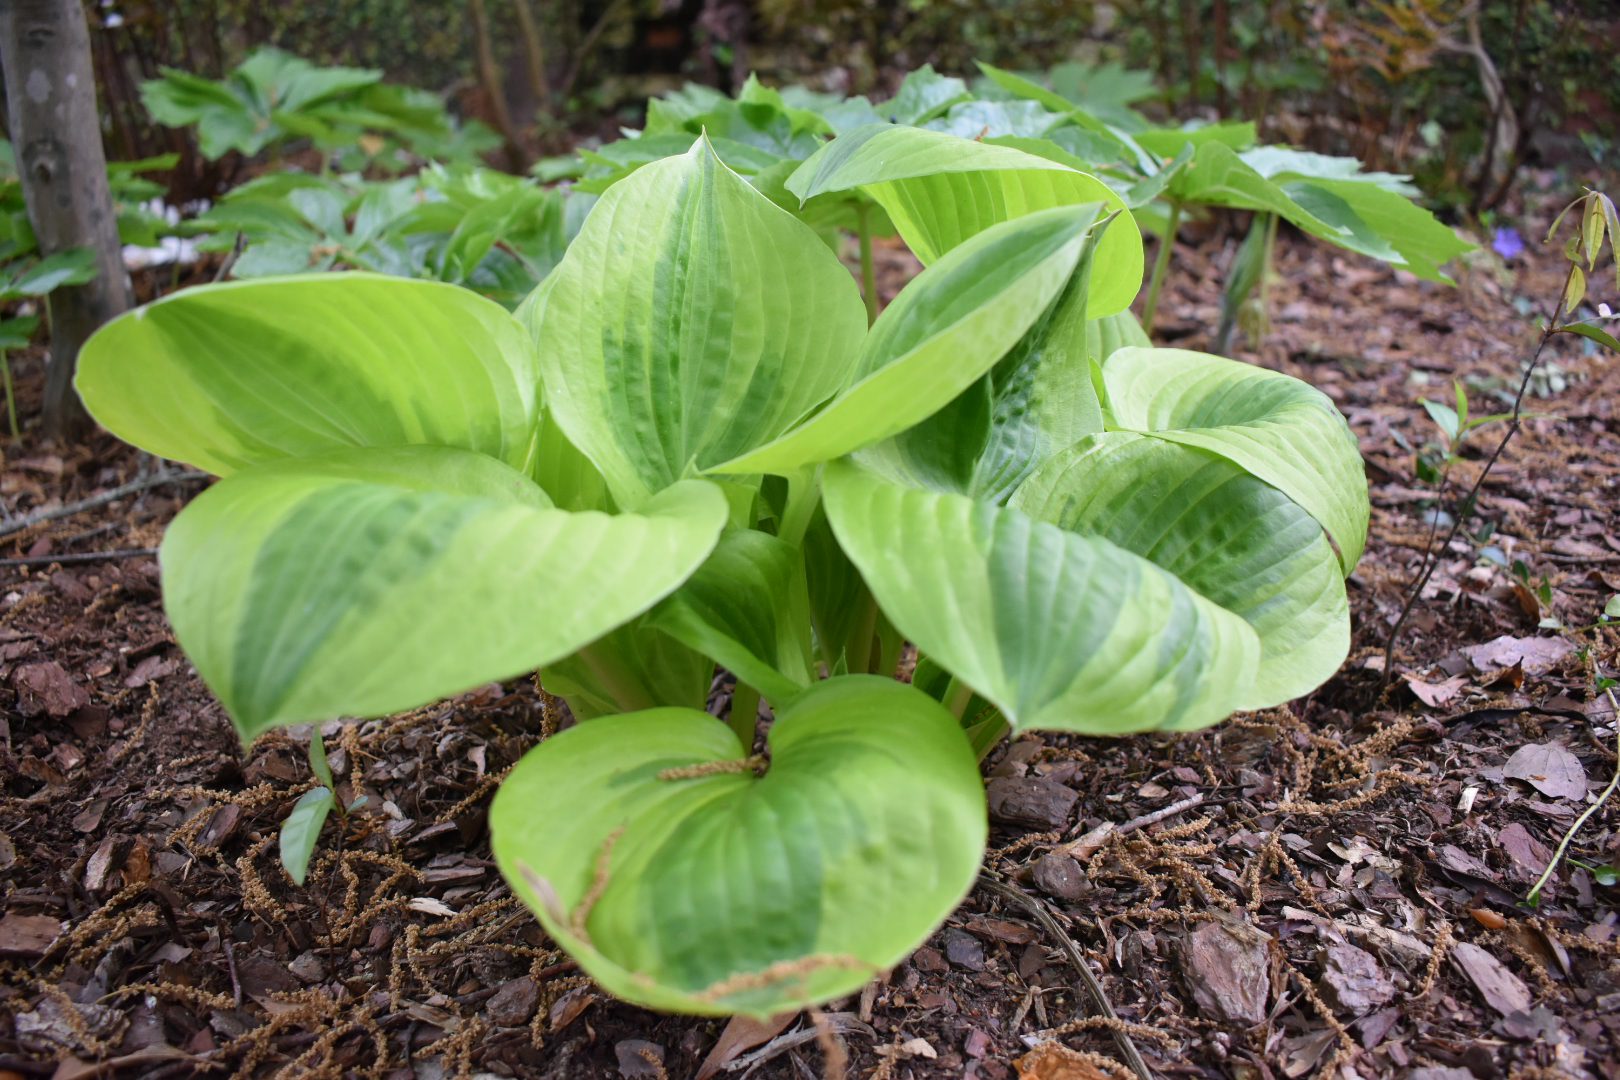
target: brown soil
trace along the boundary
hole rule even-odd
[[[1024,824],[997,821],[988,867],[1017,891],[981,886],[924,949],[862,995],[788,1026],[732,1076],[819,1077],[829,1046],[855,1077],[1123,1077],[1126,1039],[1155,1074],[1264,1078],[1324,1075],[1620,1076],[1620,892],[1577,864],[1557,871],[1538,911],[1521,902],[1561,835],[1615,772],[1615,714],[1592,686],[1617,671],[1616,629],[1538,630],[1542,618],[1586,628],[1620,587],[1620,362],[1572,341],[1556,343],[1529,422],[1485,485],[1480,515],[1496,527],[1486,544],[1529,568],[1530,589],[1461,540],[1447,554],[1400,642],[1394,686],[1378,690],[1383,640],[1426,543],[1433,489],[1415,480],[1412,450],[1434,436],[1417,398],[1448,400],[1453,377],[1469,382],[1476,412],[1498,411],[1535,339],[1518,297],[1543,308],[1562,280],[1557,258],[1534,248],[1502,278],[1482,259],[1454,290],[1418,284],[1344,254],[1289,238],[1281,248],[1272,334],[1250,359],[1307,378],[1337,399],[1363,442],[1373,493],[1372,545],[1351,581],[1357,646],[1344,672],[1306,701],[1189,736],[1099,740],[1025,736],[988,762],[1000,807],[1023,807]],[[149,548],[199,482],[166,482],[5,538],[0,571],[0,1076],[490,1073],[534,1077],[693,1076],[723,1024],[654,1014],[612,1002],[589,985],[511,897],[490,860],[483,822],[494,783],[549,722],[535,689],[521,681],[333,734],[328,746],[346,798],[366,794],[367,807],[326,831],[306,888],[284,877],[274,851],[278,822],[311,780],[293,740],[270,734],[245,751],[169,636],[152,557],[73,558]],[[2,507],[11,518],[106,491],[161,467],[105,437],[66,453],[27,435],[7,446]],[[1210,230],[1185,245],[1160,320],[1166,344],[1206,345],[1233,240]],[[1620,798],[1595,813],[1569,851],[1588,867],[1620,863]],[[1119,1020],[1102,1019],[1070,956],[1088,963]],[[1456,477],[1470,483],[1500,428],[1480,432]],[[25,417],[34,415],[39,358],[18,360]],[[1535,237],[1552,209],[1538,201],[1520,231]],[[897,283],[906,259],[884,250],[884,279]]]

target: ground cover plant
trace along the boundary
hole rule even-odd
[[[491,813],[495,855],[513,888],[594,979],[620,997],[672,1011],[765,1016],[848,993],[897,963],[937,926],[975,881],[987,831],[977,760],[1009,729],[1105,733],[1196,728],[1305,693],[1336,671],[1349,647],[1345,578],[1366,540],[1368,500],[1355,441],[1329,399],[1298,380],[1215,356],[1147,347],[1125,309],[1142,282],[1141,244],[1133,219],[1106,185],[1064,165],[946,134],[895,129],[922,144],[906,174],[861,172],[869,138],[842,138],[784,181],[790,192],[861,186],[927,266],[871,324],[855,283],[819,236],[725,165],[705,137],[606,188],[559,265],[514,315],[462,288],[358,273],[274,278],[186,290],[112,323],[84,351],[78,387],[96,418],[125,440],[224,477],[177,519],[164,540],[165,605],[179,640],[246,740],[281,725],[390,713],[534,668],[583,722],[534,749],[505,780]],[[703,711],[716,664],[736,677],[727,722]],[[904,640],[920,651],[916,686],[892,679]],[[774,716],[757,742],[760,697]]]
[[[370,145],[267,149],[272,169],[179,230],[208,234],[172,267],[133,269],[143,299],[233,275],[242,280],[148,308],[137,352],[215,359],[153,423],[170,442],[248,444],[215,482],[228,525],[189,510],[175,530],[216,558],[191,584],[189,646],[233,710],[459,684],[465,652],[597,605],[624,576],[582,553],[585,600],[513,611],[526,569],[523,507],[510,514],[518,557],[488,556],[503,509],[539,486],[560,530],[654,516],[632,482],[714,487],[726,502],[718,537],[688,579],[616,628],[542,668],[381,717],[266,729],[245,747],[161,611],[161,531],[208,478],[96,433],[76,443],[40,438],[41,346],[12,356],[21,437],[0,436],[0,1072],[607,1076],[1403,1075],[1420,1068],[1597,1073],[1620,1042],[1614,1008],[1616,793],[1613,208],[1592,191],[1548,227],[1581,183],[1613,189],[1610,179],[1529,169],[1496,217],[1470,223],[1484,249],[1443,268],[1459,289],[1367,258],[1278,214],[1189,201],[1174,245],[1163,245],[1158,341],[1240,357],[1316,386],[1349,421],[1372,485],[1367,549],[1344,584],[1311,567],[1321,544],[1282,561],[1300,580],[1270,602],[1156,543],[1148,562],[1236,614],[1261,640],[1254,701],[1287,606],[1325,581],[1328,604],[1291,622],[1319,647],[1271,664],[1309,692],[1201,730],[1093,735],[1144,587],[1100,571],[1070,590],[1052,573],[1031,596],[1008,589],[1012,526],[1028,522],[1029,566],[1069,568],[1080,540],[1144,551],[1184,523],[1145,504],[1203,489],[1177,479],[1184,435],[1118,414],[1126,354],[1151,369],[1165,358],[1090,289],[1140,258],[1125,247],[1120,208],[1163,236],[1170,206],[1145,188],[1122,133],[1199,131],[1145,119],[1141,73],[1071,65],[1032,79],[1097,122],[1063,120],[1042,160],[1040,127],[1062,113],[983,79],[915,72],[903,94],[866,101],[740,82],[732,95],[688,89],[639,136],[546,162],[530,178],[450,162],[396,177]],[[711,336],[766,374],[854,322],[857,357],[905,290],[915,317],[919,260],[933,273],[976,237],[1047,209],[1095,208],[1064,286],[1007,353],[930,416],[826,464],[779,475],[717,472],[706,436],[757,405],[713,406]],[[703,254],[758,252],[757,216],[664,211],[645,187],[707,138],[716,156],[862,283],[864,321]],[[528,431],[536,448],[485,502],[411,455],[471,442],[506,458],[490,430]],[[595,199],[623,198],[609,220],[681,221],[707,242],[682,248],[662,230],[597,228],[592,252],[557,270]],[[913,393],[923,362],[904,359],[839,381],[774,440],[837,435],[815,420],[891,368]],[[706,301],[700,277],[648,272],[625,238],[653,233],[758,318]],[[174,207],[146,207],[145,161],[109,168],[119,217],[173,229]],[[1261,476],[1198,502],[1198,518],[1322,536],[1249,499],[1250,515],[1214,513],[1220,499],[1280,489]],[[1060,617],[1110,629],[1100,656],[1067,685]],[[673,322],[646,394],[590,405]],[[325,460],[314,444],[406,443],[394,470]],[[390,588],[477,563],[464,605]],[[276,597],[283,566],[365,579],[364,596],[315,583]],[[1336,120],[1295,109],[1267,120],[1309,146]],[[289,271],[367,269],[322,294],[287,289]],[[989,821],[979,877],[959,904],[948,881]],[[954,379],[977,363],[967,331],[935,335]],[[1319,687],[1342,594],[1349,614],[1347,660]],[[770,231],[794,271],[826,264]],[[467,295],[465,317],[443,317],[451,281]],[[574,358],[546,371],[541,336]]]

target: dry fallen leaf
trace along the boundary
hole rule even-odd
[[[1579,760],[1564,747],[1555,743],[1522,745],[1510,758],[1502,770],[1505,776],[1526,781],[1545,795],[1556,798],[1584,798],[1588,785],[1587,776]]]
[[[1456,699],[1469,681],[1465,676],[1455,676],[1437,683],[1429,682],[1408,674],[1403,677],[1416,697],[1425,704],[1431,707],[1443,707]]]
[[[1018,1080],[1118,1080],[1118,1075],[1126,1075],[1122,1065],[1118,1074],[1108,1071],[1084,1057],[1056,1043],[1044,1043],[1017,1060]]]
[[[764,1022],[742,1015],[732,1016],[698,1070],[695,1080],[710,1080],[728,1063],[743,1053],[767,1042],[782,1032],[798,1013],[785,1012]]]
[[[1504,635],[1484,644],[1462,648],[1462,652],[1480,672],[1489,672],[1521,666],[1525,674],[1536,675],[1545,673],[1573,651],[1574,645],[1561,637],[1534,637],[1520,638]]]

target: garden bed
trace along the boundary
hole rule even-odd
[[[816,1018],[796,1017],[727,1075],[820,1076],[829,1046],[856,1077],[1013,1077],[1125,1076],[1128,1040],[1155,1075],[1304,1076],[1343,1065],[1366,1077],[1432,1067],[1492,1077],[1544,1068],[1561,1075],[1620,1076],[1620,895],[1588,869],[1561,869],[1534,911],[1519,904],[1582,807],[1615,773],[1613,715],[1593,679],[1616,672],[1615,629],[1561,635],[1537,623],[1590,626],[1620,586],[1620,363],[1572,339],[1556,343],[1530,420],[1485,484],[1480,505],[1498,531],[1483,544],[1529,570],[1528,584],[1460,543],[1443,561],[1401,639],[1394,685],[1380,689],[1384,640],[1428,537],[1433,490],[1415,475],[1412,450],[1435,435],[1418,397],[1449,401],[1453,377],[1469,381],[1476,412],[1497,411],[1490,388],[1511,390],[1535,336],[1516,299],[1546,305],[1563,279],[1558,258],[1532,244],[1507,279],[1476,261],[1455,290],[1428,286],[1338,251],[1290,239],[1279,247],[1273,333],[1250,360],[1305,378],[1335,398],[1362,442],[1375,507],[1368,551],[1349,583],[1357,636],[1347,668],[1309,699],[1192,735],[1106,740],[1028,735],[990,757],[994,884],[977,889],[929,944],[881,982]],[[570,1077],[694,1075],[725,1025],[622,1006],[593,989],[512,897],[490,858],[484,821],[497,778],[558,719],[531,683],[502,684],[328,738],[333,770],[366,808],[323,836],[304,889],[284,877],[274,847],[279,821],[311,782],[300,746],[277,731],[245,750],[173,642],[161,611],[154,547],[168,518],[203,485],[102,436],[80,452],[50,451],[31,438],[7,447],[3,505],[14,519],[132,485],[126,495],[6,536],[0,606],[0,1074],[89,1076],[110,1060],[131,1076],[295,1072]],[[1161,344],[1207,348],[1234,239],[1190,229],[1159,318]],[[1620,799],[1589,820],[1570,853],[1595,866],[1620,861]],[[898,246],[877,253],[888,296],[912,270]],[[36,409],[38,357],[17,361],[25,417]],[[1073,964],[1085,957],[1118,1020],[1107,1020]],[[1497,434],[1488,428],[1457,469],[1470,482]],[[1536,237],[1556,208],[1537,201],[1521,228]]]

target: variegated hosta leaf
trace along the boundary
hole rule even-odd
[[[97,332],[81,350],[76,385],[92,415],[112,433],[153,453],[224,475],[260,463],[352,448],[424,444],[469,449],[523,469],[530,459],[540,403],[538,369],[532,345],[517,322],[500,306],[465,289],[441,283],[355,273],[327,273],[205,286],[179,291],[118,318]]]
[[[196,499],[172,523],[161,548],[166,610],[182,647],[247,740],[275,725],[396,712],[497,679],[511,677],[565,656],[650,607],[676,588],[708,556],[726,519],[726,501],[712,485],[696,480],[670,488],[632,514],[559,511],[532,481],[494,459],[458,449],[418,447],[352,451],[257,466],[227,478]]]
[[[1069,532],[1018,511],[948,494],[896,485],[845,461],[828,466],[824,486],[828,516],[839,539],[890,619],[916,646],[1001,710],[1014,729],[1057,729],[1109,735],[1156,728],[1196,728],[1217,722],[1238,708],[1250,694],[1260,654],[1259,638],[1242,618],[1202,597],[1159,566],[1104,539]]]
[[[1370,513],[1366,479],[1357,441],[1342,415],[1326,395],[1298,379],[1241,362],[1186,350],[1125,348],[1112,353],[1101,365],[1108,428],[1133,431],[1218,454],[1279,490],[1315,517],[1335,546],[1345,576],[1354,568],[1364,548]]]
[[[786,183],[804,201],[824,193],[860,188],[884,208],[907,244],[924,264],[931,264],[970,237],[995,224],[1055,206],[1098,202],[1119,213],[1100,240],[1088,305],[1093,317],[1119,312],[1131,303],[1142,283],[1143,257],[1140,233],[1120,197],[1101,180],[1060,163],[1009,147],[975,141],[924,129],[874,123],[838,137],[812,155]]]
[[[856,365],[866,324],[863,305],[852,277],[815,233],[723,165],[702,138],[686,154],[649,163],[609,189],[594,207],[566,256],[523,311],[537,339],[550,412],[573,442],[596,464],[620,506],[632,507],[654,491],[769,442],[846,384]]]
[[[773,536],[749,528],[725,532],[713,553],[684,584],[652,613],[648,623],[716,661],[777,705],[795,696],[813,681],[807,654],[808,606],[798,549]]]
[[[814,415],[775,442],[718,467],[717,471],[782,473],[826,461],[898,433],[938,411],[991,368],[1034,325],[1068,281],[1087,246],[1098,214],[1095,205],[1055,208],[1002,223],[975,235],[911,281],[876,321],[866,339],[850,387]]]
[[[1047,456],[1102,428],[1101,408],[1090,378],[1089,338],[1085,310],[1090,253],[1086,252],[1060,295],[1007,355],[943,409],[897,435],[860,453],[859,462],[865,467],[904,484],[956,492],[1000,504]]]
[[[1307,693],[1332,676],[1347,656],[1350,642],[1349,611],[1341,567],[1318,522],[1284,494],[1218,454],[1130,432],[1110,432],[1091,436],[1057,454],[1030,477],[1013,496],[1010,505],[1067,530],[1103,538],[1153,561],[1204,597],[1243,617],[1260,637],[1261,655],[1253,689],[1239,702],[1244,710],[1270,707]]]
[[[547,930],[598,984],[624,1000],[671,1012],[764,1017],[813,1005],[854,991],[907,956],[951,912],[975,880],[987,832],[983,789],[973,753],[950,712],[906,684],[873,676],[845,676],[818,683],[780,709],[768,735],[769,764],[753,763],[728,726],[698,710],[666,708],[591,720],[543,742],[525,756],[502,784],[490,813],[492,846],[503,873]]]

